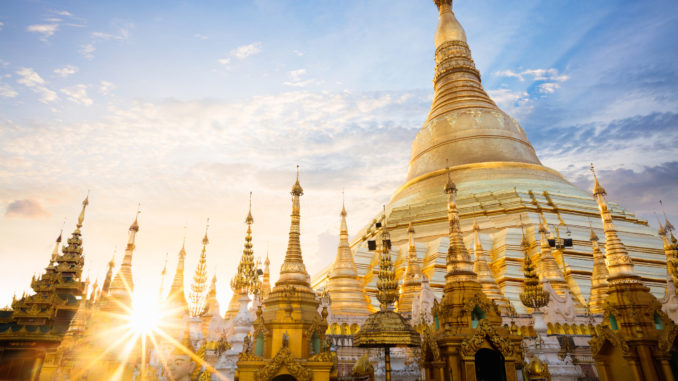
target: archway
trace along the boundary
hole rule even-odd
[[[504,358],[500,352],[486,348],[482,348],[476,352],[475,358],[476,378],[477,381],[506,381]]]
[[[297,381],[296,378],[291,375],[287,374],[283,374],[285,375],[279,375],[275,377],[274,377],[272,381]]]

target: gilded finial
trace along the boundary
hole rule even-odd
[[[451,176],[451,172],[449,166],[446,167],[447,177],[447,182],[444,189],[445,193],[449,195],[454,195],[457,193],[457,189],[455,183],[452,181]]]
[[[129,229],[131,231],[133,231],[138,232],[139,230],[138,220],[138,216],[141,212],[140,208],[141,204],[139,203],[138,202],[138,207],[135,218]]]
[[[80,214],[78,218],[78,222],[76,226],[78,230],[82,227],[84,220],[86,207],[87,207],[89,203],[88,199],[89,195],[89,189],[86,198],[83,200],[82,205],[82,209]]]
[[[523,239],[521,244],[524,254],[524,275],[523,288],[520,297],[522,303],[527,307],[537,309],[547,305],[550,297],[549,293],[545,291],[537,276],[535,267],[528,253],[529,246],[523,229]],[[522,217],[521,219],[521,228],[523,228]]]
[[[209,227],[209,218],[207,218],[206,223],[205,234],[202,241],[203,246],[209,244],[208,236],[207,234]]]
[[[593,174],[594,178],[594,184],[593,195],[606,195],[606,191],[605,190],[600,184],[597,177],[593,163],[590,164],[590,169]]]
[[[296,181],[292,188],[291,194],[294,196],[302,196],[303,194],[303,189],[300,184],[299,181],[299,165],[297,165],[297,168]]]
[[[347,213],[345,207],[345,199],[344,190],[342,190],[342,209],[340,214],[342,217],[346,217],[347,215]]]
[[[590,230],[590,241],[599,241],[599,237],[596,234],[592,226],[591,220],[590,222],[589,220]]]
[[[378,249],[380,253],[380,269],[377,282],[378,293],[376,298],[379,300],[382,312],[393,308],[393,303],[398,299],[398,281],[395,276],[395,272],[390,255],[390,237],[386,227],[387,223],[386,218],[385,204],[384,206],[384,221],[382,226],[381,239],[381,243]]]
[[[672,233],[675,229],[674,227],[669,220],[665,211],[662,200],[659,200],[660,206],[661,204],[663,214],[665,218],[664,229],[666,233]]]
[[[249,197],[249,210],[248,215],[245,222],[247,223],[245,224],[251,225],[254,221],[253,217],[252,216],[252,193],[250,190]]]

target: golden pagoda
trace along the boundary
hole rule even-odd
[[[264,262],[264,268],[262,277],[261,294],[261,299],[262,301],[266,299],[270,293],[271,289],[270,278],[270,261],[268,253]]]
[[[456,201],[457,189],[448,172],[448,179],[444,189],[448,197],[449,246],[446,260],[447,264],[446,284],[441,302],[434,305],[435,329],[430,340],[425,338],[427,351],[422,354],[427,380],[459,380],[470,381],[478,379],[491,380],[516,380],[517,366],[522,363],[521,337],[512,334],[507,327],[503,327],[499,310],[496,304],[486,296],[473,269],[473,263],[463,240]],[[449,4],[440,4],[441,14],[449,10]],[[430,361],[437,358],[441,360]]]
[[[209,243],[209,240],[207,234],[207,230],[209,226],[209,220],[208,220],[204,237],[203,236],[202,245],[203,245],[200,258],[193,277],[193,282],[191,285],[191,291],[190,295],[189,312],[191,317],[199,317],[204,313],[205,303],[205,292],[207,288],[206,256],[206,248]]]
[[[676,357],[675,344],[678,328],[662,310],[662,305],[644,284],[635,269],[634,263],[618,234],[606,198],[606,192],[599,182],[592,165],[592,171],[594,175],[594,187],[593,194],[598,204],[605,234],[605,248],[609,287],[608,294],[603,307],[604,314],[602,323],[596,327],[594,336],[590,343],[600,381],[633,380],[641,381],[673,380],[674,376],[672,368]]]
[[[24,295],[20,298],[13,297],[10,310],[0,311],[0,379],[15,380],[35,380],[46,358],[55,353],[56,349],[64,337],[87,291],[85,283],[80,280],[84,264],[81,231],[88,202],[88,197],[83,201],[81,211],[75,229],[67,242],[67,246],[61,248],[62,254],[57,254],[62,240],[60,235],[52,252],[48,266],[42,275],[30,281],[34,294]]]
[[[412,145],[409,171],[402,186],[396,189],[384,213],[380,213],[374,218],[378,221],[388,218],[393,247],[403,253],[408,251],[410,222],[416,227],[419,250],[426,252],[420,265],[436,296],[441,296],[445,285],[445,262],[447,242],[446,199],[438,190],[445,184],[447,162],[460,192],[457,202],[460,218],[460,226],[467,243],[472,243],[474,219],[480,227],[479,234],[489,237],[492,244],[485,248],[492,259],[490,270],[501,293],[518,312],[525,312],[520,302],[522,252],[520,248],[520,215],[530,221],[544,220],[547,225],[564,225],[572,232],[573,246],[550,254],[556,261],[547,260],[545,265],[551,285],[560,296],[567,290],[575,297],[577,314],[585,314],[585,296],[590,295],[593,262],[588,221],[598,217],[597,204],[590,194],[567,181],[560,173],[542,165],[525,133],[516,120],[501,110],[483,88],[480,74],[473,60],[464,29],[452,10],[452,0],[434,0],[438,10],[438,24],[435,34],[435,69],[433,77],[434,95],[430,110]],[[636,270],[656,296],[663,295],[665,282],[664,254],[661,244],[647,223],[617,204],[610,204],[610,211],[623,239],[633,240],[634,245],[629,247],[629,254],[636,263]],[[365,280],[365,291],[376,306],[376,269],[373,252],[366,248],[377,232],[371,220],[363,226],[350,242],[359,277]],[[313,277],[313,288],[320,289],[325,285],[331,269],[327,268]],[[406,261],[395,269],[401,283]],[[535,256],[535,262],[540,269],[542,262]],[[594,229],[602,229],[601,225],[595,222]]]
[[[420,292],[422,282],[423,274],[419,265],[417,256],[417,252],[414,240],[414,228],[411,221],[408,227],[408,247],[407,266],[403,275],[403,280],[400,289],[400,294],[397,307],[399,313],[404,314],[411,315],[412,311],[412,304],[416,294]]]
[[[251,210],[251,201],[252,193],[250,192],[249,210],[245,221],[247,228],[243,252],[237,271],[234,277],[231,281],[231,288],[233,292],[225,317],[227,320],[232,319],[237,315],[241,308],[241,300],[243,296],[248,297],[247,294],[258,292],[256,283],[258,278],[257,269],[254,260],[254,256],[252,240],[252,231],[251,227],[254,222]]]
[[[346,220],[347,213],[344,205],[342,204],[339,240],[339,244],[337,248],[337,254],[328,278],[328,284],[327,288],[331,295],[331,301],[330,310],[332,318],[342,316],[367,317],[370,312],[368,300],[362,289],[348,241],[348,230]]]
[[[247,339],[239,358],[237,379],[244,381],[270,381],[281,375],[290,375],[298,381],[328,381],[332,371],[337,372],[333,357],[325,340],[327,310],[323,310],[322,316],[318,311],[319,302],[314,291],[310,288],[309,277],[303,261],[300,244],[300,196],[304,194],[297,174],[297,180],[292,189],[292,210],[288,246],[284,261],[281,267],[280,276],[268,297],[258,309],[251,341]]]
[[[186,252],[185,247],[185,237],[178,255],[178,259],[175,274],[165,303],[168,310],[172,312],[172,314],[178,317],[183,317],[187,316],[189,312],[188,305],[186,298],[184,282],[184,272]]]

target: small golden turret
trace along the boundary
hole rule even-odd
[[[590,312],[598,314],[603,312],[604,303],[607,297],[608,286],[608,271],[605,262],[604,256],[599,246],[599,239],[592,227],[590,228],[590,240],[592,244],[593,268],[591,278],[591,295],[589,301]]]
[[[481,284],[483,291],[490,299],[494,301],[503,313],[507,313],[511,310],[507,299],[505,298],[500,290],[489,264],[487,253],[483,248],[480,238],[480,228],[476,220],[474,220],[473,228],[474,236],[473,250],[475,259],[473,271],[477,274],[479,283]]]
[[[456,186],[451,178],[449,168],[447,170],[447,182],[444,188],[445,193],[448,195],[448,202],[447,206],[448,212],[449,234],[449,245],[447,259],[447,266],[446,283],[464,280],[470,280],[477,281],[477,275],[473,270],[473,263],[464,242],[460,224],[459,213],[455,199],[457,191]]]
[[[356,268],[349,244],[348,237],[349,235],[346,220],[347,212],[344,204],[342,202],[342,209],[340,213],[341,220],[340,224],[339,241],[336,257],[329,275],[327,289],[331,290],[331,303],[330,308],[333,316],[348,315],[368,315],[370,311],[367,303],[366,296],[363,291],[358,277]]]
[[[545,218],[544,217],[539,226],[541,252],[539,260],[540,279],[547,280],[556,292],[560,295],[564,295],[569,288],[562,271],[557,262],[554,256],[548,241],[548,226]]]
[[[101,293],[105,296],[109,294],[111,282],[112,282],[113,273],[113,269],[115,265],[115,259],[114,261],[115,253],[108,263],[108,268],[105,279],[103,283]]]
[[[268,251],[267,252],[266,258],[264,262],[264,267],[262,279],[262,301],[266,299],[270,293],[271,289],[270,278],[270,261]]]
[[[116,298],[118,302],[130,307],[131,305],[131,297],[134,289],[134,285],[132,271],[132,260],[135,247],[135,237],[139,230],[138,217],[140,210],[138,209],[133,222],[129,228],[128,241],[120,268],[113,279],[109,292],[112,297]],[[117,303],[111,303],[111,307],[117,305]]]
[[[258,275],[256,265],[254,260],[254,256],[252,240],[252,232],[251,227],[254,221],[251,211],[251,191],[250,194],[250,201],[248,214],[245,221],[247,228],[243,252],[235,275],[231,281],[231,288],[233,292],[225,318],[229,319],[237,315],[240,309],[240,298],[244,295],[252,294],[257,292],[258,284]]]
[[[380,303],[380,307],[381,311],[391,310],[398,297],[397,287],[398,285],[398,281],[395,276],[395,271],[391,259],[391,252],[390,233],[388,232],[386,219],[384,220],[381,235],[381,239],[378,243],[377,253],[380,257],[380,265],[379,276],[376,284],[378,289],[377,298]]]
[[[414,238],[415,230],[411,221],[408,226],[408,249],[407,266],[403,276],[403,282],[401,286],[400,296],[398,302],[398,312],[405,314],[411,314],[412,310],[412,304],[415,296],[420,292],[421,288],[423,274],[417,257],[417,253]]]
[[[188,314],[188,304],[186,300],[184,284],[184,273],[186,252],[185,247],[185,235],[182,246],[178,254],[178,260],[176,269],[167,299],[167,303],[168,305],[175,315],[183,315]]]
[[[594,184],[593,195],[598,204],[605,233],[605,242],[606,262],[609,273],[608,281],[611,283],[618,281],[627,282],[640,282],[640,278],[635,272],[633,263],[624,245],[619,238],[605,197],[606,193],[605,189],[600,185],[592,163],[591,168],[594,178]]]
[[[521,247],[524,253],[524,275],[523,288],[520,297],[521,301],[525,306],[534,310],[544,307],[549,304],[550,294],[544,290],[538,276],[537,276],[535,267],[529,255],[529,244],[525,235],[524,234],[521,243]]]
[[[209,218],[207,221],[205,233],[202,243],[203,245],[200,258],[195,270],[191,287],[189,310],[190,315],[193,317],[198,317],[203,313],[205,301],[205,292],[207,288],[206,254],[206,246],[210,243],[207,235],[207,231],[209,227]]]

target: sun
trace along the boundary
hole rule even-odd
[[[140,335],[149,335],[159,327],[160,321],[160,310],[159,310],[156,298],[145,295],[141,293],[135,293],[133,299],[129,319],[130,328],[136,333]]]

